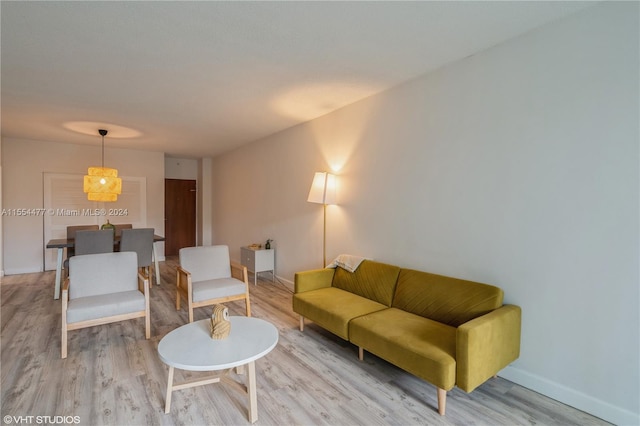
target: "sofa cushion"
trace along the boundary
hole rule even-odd
[[[410,313],[394,308],[390,308],[353,319],[350,323],[349,328],[350,341],[355,344],[405,370],[429,382],[442,389],[449,390],[455,385],[456,377],[456,328]]]
[[[452,326],[456,327],[470,320],[492,311],[503,305],[503,292],[499,287],[408,269],[402,269],[399,275],[395,295],[392,306],[399,309]]]
[[[385,305],[388,307],[391,305],[400,269],[399,267],[368,260],[364,260],[356,270],[352,273],[338,266],[334,275],[332,286]]]
[[[316,323],[322,327],[346,340],[349,340],[349,335],[348,326],[351,319],[387,308],[387,306],[343,290],[331,287],[299,293],[293,296],[293,310],[304,317],[310,318]]]

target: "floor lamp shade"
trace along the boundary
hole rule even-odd
[[[336,181],[335,176],[326,172],[316,172],[310,189],[307,201],[309,202],[321,204],[323,205],[323,262],[322,267],[326,267],[326,204],[336,204]]]
[[[326,172],[316,172],[308,196],[308,202],[323,204],[336,204],[336,180],[335,176]]]

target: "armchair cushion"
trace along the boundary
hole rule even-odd
[[[193,292],[193,301],[196,302],[217,298],[221,298],[233,295],[242,294],[246,292],[246,284],[242,281],[232,278],[220,278],[203,281],[192,282]]]
[[[145,297],[140,291],[136,290],[108,294],[84,297],[70,300],[68,304],[67,313],[67,323],[73,323],[118,315],[145,310]]]

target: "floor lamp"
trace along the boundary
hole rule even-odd
[[[329,204],[336,204],[336,183],[335,176],[326,172],[316,172],[308,196],[308,202],[323,204],[323,262],[322,266],[323,268],[327,265],[326,260],[326,206]]]

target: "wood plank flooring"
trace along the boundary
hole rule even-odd
[[[69,332],[68,359],[60,359],[61,302],[53,299],[54,272],[5,276],[0,287],[1,400],[0,413],[4,424],[18,424],[16,420],[6,421],[5,416],[51,416],[50,423],[56,423],[55,416],[76,416],[82,425],[247,425],[247,397],[222,383],[173,392],[171,414],[163,414],[168,368],[157,358],[158,341],[170,331],[187,322],[186,310],[175,311],[175,272],[176,258],[161,263],[162,285],[151,288],[151,339],[145,341],[143,318]],[[257,286],[250,285],[253,316],[268,320],[278,328],[280,334],[278,346],[269,354],[256,362],[258,391],[258,425],[604,425],[608,423],[500,378],[490,380],[469,394],[456,389],[448,393],[446,417],[437,414],[436,388],[368,353],[363,363],[358,360],[356,347],[310,323],[299,333],[297,315],[291,311],[291,292],[281,283],[259,279]],[[241,302],[226,303],[232,315],[243,315],[244,306]],[[176,370],[176,380],[197,379],[199,373]],[[200,308],[195,311],[195,320],[209,317],[211,308]]]

